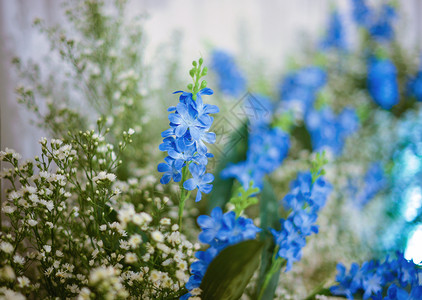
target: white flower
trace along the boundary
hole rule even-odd
[[[107,225],[104,224],[100,226],[99,229],[101,231],[105,231],[107,229]]]
[[[12,214],[16,209],[15,207],[9,206],[8,205],[3,207],[3,211],[7,214]]]
[[[29,279],[27,277],[23,276],[17,278],[19,287],[23,288],[24,287],[28,286],[30,283]]]
[[[98,173],[97,176],[93,177],[93,181],[96,182],[103,180],[109,180],[110,182],[114,182],[116,178],[116,175],[111,173],[108,173],[104,171],[102,171]]]
[[[40,177],[43,178],[48,179],[50,177],[50,173],[49,173],[45,171],[41,171],[39,174]]]
[[[38,221],[31,219],[29,221],[28,219],[28,224],[33,227],[37,225],[38,223]]]
[[[44,245],[43,247],[46,252],[49,253],[51,252],[51,246],[49,245]]]
[[[56,250],[56,256],[59,257],[63,257],[63,252],[59,250]]]
[[[135,130],[131,128],[128,130],[128,134],[131,135],[133,135],[135,132]]]
[[[3,297],[2,299],[7,300],[25,300],[26,298],[21,293],[10,290],[6,288],[2,289]]]
[[[42,137],[39,141],[40,144],[43,145],[47,144],[47,138],[46,137]]]
[[[171,220],[168,218],[163,218],[160,220],[160,224],[163,225],[169,225],[171,224]]]
[[[162,233],[159,231],[155,231],[151,233],[151,237],[156,241],[158,242],[162,242],[164,241],[164,237]]]
[[[0,244],[0,249],[4,252],[8,254],[12,253],[14,249],[12,245],[12,244],[8,243],[10,242],[3,241]]]
[[[137,257],[136,254],[129,252],[127,254],[126,252],[125,261],[125,262],[129,264],[134,263],[137,261]]]
[[[77,299],[80,300],[88,300],[92,297],[90,297],[91,292],[88,288],[84,287],[85,288],[82,288],[79,294]]]
[[[142,241],[142,237],[139,234],[135,234],[131,236],[128,242],[129,244],[132,248],[136,248]]]
[[[17,254],[13,257],[13,261],[17,264],[23,265],[25,263],[25,259],[21,256]]]

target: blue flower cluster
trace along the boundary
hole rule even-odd
[[[271,128],[267,125],[262,124],[259,126],[253,126],[252,131],[249,136],[248,144],[248,148],[246,160],[235,164],[229,164],[221,173],[221,178],[235,178],[241,183],[245,190],[247,190],[251,181],[255,184],[253,186],[262,189],[264,176],[271,173],[279,166],[280,166],[287,154],[290,147],[290,142],[289,135],[279,128]]]
[[[370,58],[368,65],[368,86],[369,92],[375,102],[384,109],[390,109],[399,102],[399,94],[397,78],[397,71],[395,66],[391,60],[387,59]]]
[[[201,227],[202,231],[199,235],[199,241],[209,245],[208,249],[204,251],[198,251],[195,255],[198,260],[191,265],[191,271],[192,275],[186,285],[186,289],[189,291],[200,286],[202,280],[209,265],[212,261],[222,250],[231,245],[247,240],[255,239],[257,233],[261,231],[261,229],[255,226],[252,220],[248,218],[240,217],[236,218],[236,214],[232,211],[223,214],[221,208],[217,207],[211,211],[211,216],[203,215],[199,216],[197,220],[199,226]],[[188,299],[191,295],[189,292],[180,299]]]
[[[291,210],[287,220],[281,219],[281,230],[277,231],[273,229],[270,229],[274,237],[275,243],[278,248],[277,256],[287,260],[286,271],[291,270],[293,262],[301,260],[302,255],[302,249],[306,243],[306,237],[314,233],[318,233],[318,227],[315,223],[317,219],[317,212],[324,206],[328,196],[333,187],[321,176],[312,184],[312,177],[310,172],[304,173],[299,173],[297,179],[291,183],[291,191],[284,197],[283,201],[285,208]]]
[[[313,106],[318,90],[326,84],[327,78],[326,72],[321,68],[314,66],[308,66],[287,75],[282,82],[280,89],[280,97],[287,109],[300,110],[300,112],[304,114]]]
[[[391,5],[383,4],[378,13],[368,7],[365,0],[352,0],[353,8],[353,16],[356,23],[361,26],[367,29],[371,36],[377,40],[382,41],[388,41],[392,39],[394,35],[393,22],[396,18],[396,13],[395,9]]]
[[[407,84],[407,92],[409,96],[417,98],[416,99],[416,100],[421,102],[422,100],[422,70],[419,70],[415,76],[411,78],[410,79]]]
[[[363,299],[368,299],[370,296],[373,299],[383,299],[383,294],[388,293],[384,300],[403,299],[421,299],[422,293],[422,285],[419,281],[419,272],[414,263],[405,259],[401,253],[397,253],[397,258],[391,259],[387,258],[383,263],[376,261],[368,261],[363,263],[361,267],[354,262],[347,273],[345,266],[339,263],[337,266],[338,273],[336,277],[337,285],[331,287],[330,290],[333,295],[345,296],[349,299],[353,299],[354,295],[363,293]],[[405,289],[410,290],[410,296],[408,293]]]
[[[333,48],[341,50],[345,50],[347,48],[343,24],[342,24],[340,15],[338,11],[333,11],[330,18],[328,28],[324,38],[321,42],[320,47],[324,50],[328,49]]]
[[[340,155],[344,145],[345,139],[359,128],[359,119],[354,109],[350,108],[345,108],[339,115],[335,115],[331,108],[327,106],[319,111],[311,109],[305,117],[306,126],[311,136],[313,150],[318,151],[324,149],[329,149],[336,155]]]
[[[376,194],[386,186],[387,181],[384,170],[380,162],[374,162],[370,164],[370,165],[364,177],[364,186],[362,190],[354,197],[354,202],[357,206],[361,208],[365,206]]]
[[[224,93],[228,95],[236,97],[246,92],[246,80],[242,73],[238,68],[236,64],[233,56],[226,52],[222,50],[214,50],[212,53],[212,60],[211,67],[216,73],[218,77],[218,85],[220,90]]]
[[[162,132],[163,142],[159,147],[160,151],[165,151],[169,154],[164,160],[166,161],[158,165],[158,171],[164,173],[160,181],[163,184],[168,184],[172,178],[176,182],[182,181],[182,168],[188,165],[188,168],[193,178],[187,180],[182,184],[185,189],[190,191],[198,188],[198,192],[196,197],[196,201],[201,200],[201,192],[205,193],[209,193],[212,188],[213,175],[205,173],[208,160],[213,155],[207,151],[206,143],[214,143],[216,139],[215,133],[208,131],[212,124],[214,118],[209,115],[220,112],[217,106],[203,103],[202,95],[210,95],[214,93],[210,88],[205,88],[197,93],[196,100],[193,100],[192,93],[180,91],[174,93],[181,93],[178,105],[167,110],[171,112],[168,117],[170,122],[170,128]]]

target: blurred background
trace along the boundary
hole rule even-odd
[[[259,58],[267,62],[268,74],[273,74],[284,67],[289,57],[294,55],[307,42],[314,41],[321,36],[325,29],[331,8],[335,6],[339,9],[351,42],[355,39],[353,30],[349,30],[351,25],[351,3],[346,0],[308,0],[286,1],[269,0],[264,3],[252,0],[240,1],[208,1],[182,0],[178,1],[160,0],[133,0],[128,2],[127,17],[141,14],[147,17],[142,23],[146,38],[145,59],[152,61],[160,58],[160,49],[177,39],[180,44],[181,64],[188,65],[193,58],[207,54],[212,47],[225,49],[246,60]],[[46,0],[0,0],[0,82],[1,114],[1,147],[10,146],[28,158],[33,155],[39,137],[45,134],[30,124],[31,114],[16,102],[15,88],[19,82],[11,62],[13,57],[17,56],[26,59],[49,61],[53,58],[49,54],[50,45],[44,34],[32,25],[35,19],[40,18],[44,20],[47,26],[60,25],[69,27],[64,16],[63,7],[64,1]],[[398,26],[400,30],[400,41],[409,47],[422,46],[422,21],[420,17],[422,10],[422,3],[417,0],[400,1],[400,17]]]
[[[420,57],[422,46],[422,2],[418,0],[390,1],[367,1],[371,15],[367,24],[360,17],[366,13],[363,2],[356,0],[236,1],[160,0],[128,1],[126,8],[119,11],[119,1],[108,1],[98,10],[92,9],[94,1],[0,0],[0,39],[1,148],[12,147],[26,158],[37,154],[39,137],[47,135],[56,137],[66,133],[71,120],[75,130],[82,124],[92,125],[99,115],[108,116],[113,138],[117,140],[122,131],[130,127],[142,133],[134,144],[118,174],[120,180],[152,173],[158,178],[156,167],[164,155],[156,149],[161,141],[160,132],[168,127],[166,108],[177,100],[171,92],[185,88],[192,60],[202,57],[210,68],[207,85],[215,90],[212,100],[222,111],[215,119],[232,118],[231,109],[248,92],[259,95],[256,99],[272,107],[271,123],[266,125],[287,129],[292,141],[289,155],[272,174],[266,174],[276,196],[275,203],[285,195],[290,181],[303,170],[315,151],[329,150],[330,163],[326,175],[335,188],[332,198],[319,219],[321,231],[304,251],[304,258],[283,284],[285,289],[295,286],[299,273],[306,273],[306,279],[314,286],[323,276],[335,274],[335,262],[361,262],[369,258],[380,258],[395,250],[404,251],[407,259],[422,261],[422,71]],[[203,211],[226,204],[234,184],[218,176],[229,163],[238,163],[245,159],[248,143],[244,140],[236,155],[215,158],[221,164],[212,170],[216,176],[215,186],[221,187],[200,204]],[[294,115],[293,120],[283,118],[291,111]],[[29,109],[17,103],[18,97]],[[37,105],[31,101],[35,92]],[[59,25],[59,30],[49,30]]]

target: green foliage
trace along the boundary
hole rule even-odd
[[[278,210],[278,199],[271,185],[268,181],[264,181],[263,189],[260,200],[260,214],[261,228],[265,229],[270,227],[278,230],[280,226]],[[257,290],[255,291],[256,295],[260,292],[263,287],[265,279],[271,268],[273,258],[275,249],[272,236],[268,230],[263,230],[260,235],[261,240],[266,242],[261,256],[261,264],[259,273]],[[272,276],[271,280],[267,285],[263,294],[266,298],[262,299],[273,299],[276,287],[278,286],[279,271]]]
[[[283,113],[278,117],[276,118],[273,124],[274,127],[278,127],[280,128],[287,133],[290,133],[294,124],[294,117],[292,112],[290,111],[288,111]]]
[[[324,166],[328,163],[328,159],[326,157],[325,149],[323,152],[317,152],[314,160],[311,161],[311,165],[310,169],[312,176],[312,183],[313,183],[321,176],[325,175],[325,173]]]
[[[214,259],[208,267],[200,287],[202,291],[201,296],[201,300],[235,300],[241,297],[248,283],[259,264],[260,257],[260,253],[264,244],[254,240],[249,240],[226,248]]]
[[[253,181],[251,181],[247,190],[246,190],[241,186],[237,188],[229,202],[234,205],[234,210],[236,214],[236,216],[240,216],[243,211],[248,207],[250,206],[258,203],[258,199],[253,195],[255,195],[260,191],[259,188],[253,188]]]
[[[197,61],[193,61],[192,63],[193,67],[189,72],[193,82],[193,84],[189,84],[187,87],[192,93],[193,95],[192,99],[196,101],[196,95],[199,91],[207,86],[207,82],[204,80],[200,81],[202,77],[206,76],[208,71],[207,67],[203,67],[203,59],[201,58]]]

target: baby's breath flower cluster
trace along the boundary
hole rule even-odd
[[[189,278],[188,269],[194,258],[194,251],[199,250],[199,245],[190,243],[169,217],[164,217],[164,213],[171,210],[172,201],[167,197],[149,192],[156,182],[148,177],[131,178],[127,181],[118,181],[114,171],[121,163],[119,157],[131,140],[133,129],[124,132],[116,150],[107,140],[108,129],[104,129],[104,120],[99,119],[97,130],[71,133],[64,139],[40,139],[41,155],[32,161],[21,162],[21,155],[10,149],[0,152],[1,161],[11,167],[2,169],[1,177],[7,182],[6,201],[1,205],[6,218],[0,238],[0,281],[2,286],[13,287],[13,293],[64,298],[75,297],[82,299],[125,299],[129,297],[147,299],[176,297],[184,292],[184,287]],[[12,292],[5,289],[1,291],[4,295]],[[138,197],[141,201],[132,201]]]

